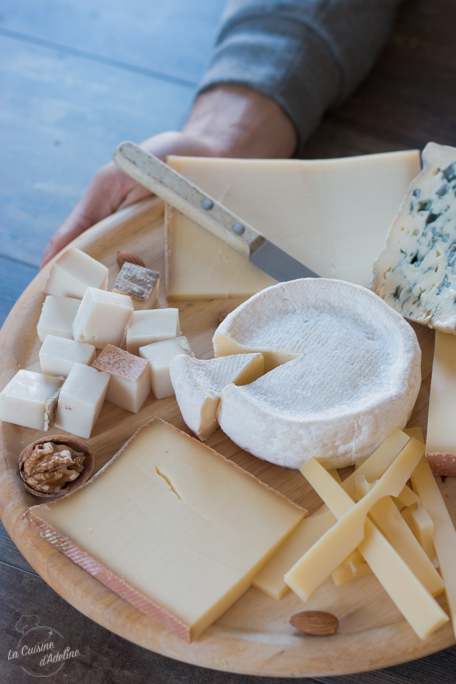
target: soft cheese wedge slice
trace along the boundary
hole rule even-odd
[[[456,337],[436,330],[428,415],[426,450],[426,456],[433,471],[437,474],[443,476],[456,476],[456,422],[454,417],[456,402]]]
[[[136,432],[112,461],[85,486],[66,498],[51,504],[32,507],[25,515],[47,540],[118,594],[165,627],[187,641],[193,639],[215,620],[249,587],[255,573],[306,514],[303,510],[206,446],[159,419],[155,419]]]
[[[216,429],[218,425],[216,414],[220,399],[220,394],[224,387],[231,383],[242,385],[252,382],[262,375],[264,368],[264,356],[258,353],[227,356],[206,360],[201,360],[185,355],[180,355],[174,358],[170,366],[170,374],[177,401],[183,417],[188,427],[204,442]]]
[[[420,385],[420,350],[414,331],[404,319],[366,288],[341,281],[322,279],[303,279],[276,285],[257,294],[232,312],[219,326],[213,339],[216,356],[257,351],[264,353],[266,370],[275,368],[251,384],[241,387],[231,384],[222,390],[218,418],[221,429],[239,446],[259,457],[282,466],[298,468],[313,455],[329,468],[346,466],[369,454],[397,427],[404,427],[411,413]]]
[[[423,151],[424,170],[413,182],[389,231],[386,246],[374,265],[374,277],[372,288],[394,308],[405,317],[438,330],[456,333],[456,273],[455,269],[456,251],[456,148],[429,143]]]
[[[342,279],[368,286],[371,279],[371,265],[383,246],[388,228],[412,179],[419,173],[420,164],[418,151],[406,151],[327,160],[253,160],[168,157],[169,165],[252,225],[264,235],[322,276]],[[270,277],[252,265],[246,256],[239,254],[177,211],[167,209],[167,294],[169,298],[186,299],[205,297],[247,296],[275,283]]]

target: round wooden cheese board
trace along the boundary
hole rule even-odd
[[[338,587],[329,578],[304,605],[291,591],[279,602],[251,587],[212,627],[190,645],[162,628],[116,595],[45,541],[21,518],[26,509],[40,501],[25,491],[16,473],[17,460],[23,448],[44,433],[2,422],[0,430],[0,512],[3,523],[21,552],[47,583],[64,599],[93,620],[119,635],[139,645],[172,658],[219,670],[255,675],[297,677],[347,674],[390,666],[424,656],[455,644],[450,622],[425,640],[418,639],[373,575]],[[72,243],[110,268],[110,288],[118,272],[116,253],[122,249],[140,254],[148,267],[164,272],[163,204],[157,200],[151,199],[110,216]],[[17,302],[0,333],[2,360],[0,368],[0,389],[21,368],[38,369],[39,342],[36,327],[44,298],[42,290],[47,270],[38,275]],[[157,415],[189,433],[174,398],[155,400],[152,395],[136,416],[106,402],[89,442],[96,454],[96,471],[105,464],[140,425]],[[209,445],[313,513],[321,502],[300,473],[266,463],[242,451],[219,430],[208,440]],[[220,311],[232,310],[242,299],[214,299],[171,303],[180,309],[181,328],[199,358],[212,357],[211,341]],[[340,627],[337,634],[325,637],[306,637],[288,624],[291,615],[303,609],[328,611],[339,617]],[[409,426],[420,425],[425,431],[433,346],[433,331],[416,326],[423,353],[423,384]],[[448,478],[443,482],[438,481],[454,521],[456,517],[456,479]],[[162,278],[159,306],[167,306]],[[438,599],[446,610],[446,603],[443,595]]]

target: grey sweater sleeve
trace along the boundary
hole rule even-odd
[[[211,62],[199,88],[199,93],[218,84],[242,84],[253,88],[274,99],[290,117],[296,128],[299,140],[296,156],[301,156],[305,142],[317,125],[325,111],[342,102],[355,88],[371,67],[391,28],[396,11],[402,0],[229,0],[225,9]]]

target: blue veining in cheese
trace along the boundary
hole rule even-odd
[[[390,305],[405,317],[439,330],[456,333],[456,148],[429,143],[423,151],[423,170],[412,183],[400,209],[389,231],[385,248],[374,265],[374,277],[371,288]]]

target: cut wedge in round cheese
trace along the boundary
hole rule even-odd
[[[183,418],[189,428],[204,442],[219,427],[216,415],[221,392],[225,386],[231,383],[240,384],[251,383],[262,375],[264,371],[264,357],[260,352],[251,354],[239,354],[206,360],[201,360],[185,355],[180,355],[174,358],[170,367],[171,380]]]
[[[301,279],[275,285],[255,295],[227,316],[216,331],[213,339],[215,355],[260,352],[264,354],[267,373],[253,383],[240,387],[230,384],[222,390],[218,414],[219,426],[240,447],[263,459],[282,466],[298,468],[311,457],[317,457],[325,467],[344,467],[371,453],[394,429],[406,425],[419,391],[421,350],[412,327],[380,298],[364,287],[337,280],[319,279]]]

